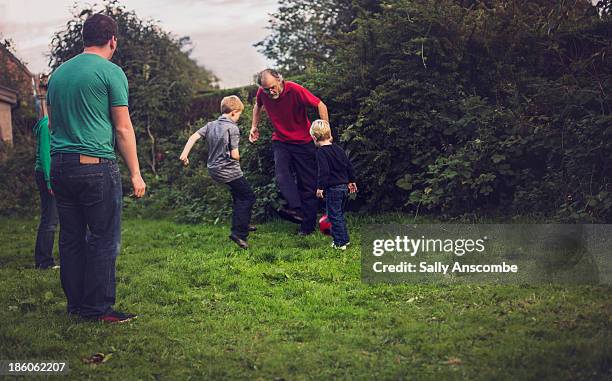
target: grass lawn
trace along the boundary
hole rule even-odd
[[[612,378],[611,330],[612,318],[612,291],[611,287],[569,286],[503,286],[367,285],[360,282],[359,228],[366,220],[351,219],[352,247],[346,252],[331,251],[328,239],[319,234],[304,238],[294,237],[295,226],[280,222],[264,224],[252,235],[250,252],[240,251],[227,238],[228,226],[180,225],[171,221],[124,220],[122,249],[117,264],[117,309],[139,314],[138,320],[121,326],[78,321],[65,316],[65,302],[57,270],[38,271],[33,269],[33,250],[37,221],[6,219],[0,222],[0,360],[61,360],[70,362],[69,379],[147,380],[232,379],[262,380],[397,379],[540,379],[563,380]],[[82,361],[98,351],[108,356],[106,362],[92,366]]]

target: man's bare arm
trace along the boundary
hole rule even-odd
[[[116,107],[111,107],[111,114],[116,132],[116,139],[118,148],[129,170],[134,193],[135,197],[141,197],[145,194],[146,185],[141,175],[138,161],[135,135],[133,127],[129,114],[129,110],[127,106],[118,106]]]
[[[261,114],[262,110],[265,111],[265,109],[261,106],[257,105],[257,103],[256,103],[253,108],[252,121],[252,125],[249,136],[249,141],[252,143],[256,142],[259,138],[259,134],[258,125],[261,118]]]
[[[320,119],[322,119],[328,122],[329,122],[328,110],[326,105],[321,101],[320,101],[317,108],[319,113]]]

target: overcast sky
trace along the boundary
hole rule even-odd
[[[221,87],[233,87],[251,83],[253,74],[269,64],[265,59],[252,45],[265,37],[268,14],[275,11],[278,5],[276,0],[122,0],[121,4],[136,12],[140,18],[158,20],[163,29],[179,36],[190,36],[194,44],[192,56],[202,65],[212,70],[221,80]],[[0,0],[0,36],[14,40],[18,57],[26,63],[31,71],[35,73],[48,71],[48,59],[45,55],[49,53],[49,43],[54,32],[60,30],[71,17],[74,0]],[[98,2],[80,0],[78,4],[89,4]]]

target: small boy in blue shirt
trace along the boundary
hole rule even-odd
[[[331,232],[333,240],[332,247],[341,250],[345,250],[349,244],[349,236],[343,210],[344,202],[348,194],[357,192],[357,186],[355,182],[354,171],[351,163],[344,151],[338,145],[333,145],[330,126],[327,121],[319,119],[311,123],[310,135],[318,148],[316,154],[318,169],[317,188],[316,195],[320,198],[325,197],[328,220],[332,223]]]
[[[250,223],[253,206],[255,202],[255,196],[241,169],[239,162],[240,156],[238,147],[240,135],[237,123],[244,108],[243,104],[237,96],[233,95],[224,98],[221,102],[221,115],[217,120],[207,123],[189,138],[180,157],[185,166],[189,165],[188,155],[196,141],[203,137],[208,142],[208,156],[207,165],[208,171],[213,180],[228,185],[233,199],[232,225],[230,239],[236,243],[240,248],[245,249],[249,247],[247,241],[249,232],[254,230]]]

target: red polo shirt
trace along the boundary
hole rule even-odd
[[[260,108],[263,105],[274,128],[272,139],[284,142],[298,144],[304,144],[313,141],[309,134],[310,126],[310,122],[307,116],[307,107],[317,107],[321,100],[299,84],[289,81],[284,81],[284,89],[278,99],[272,99],[269,95],[264,93],[263,88],[259,88],[256,96],[257,104]]]

